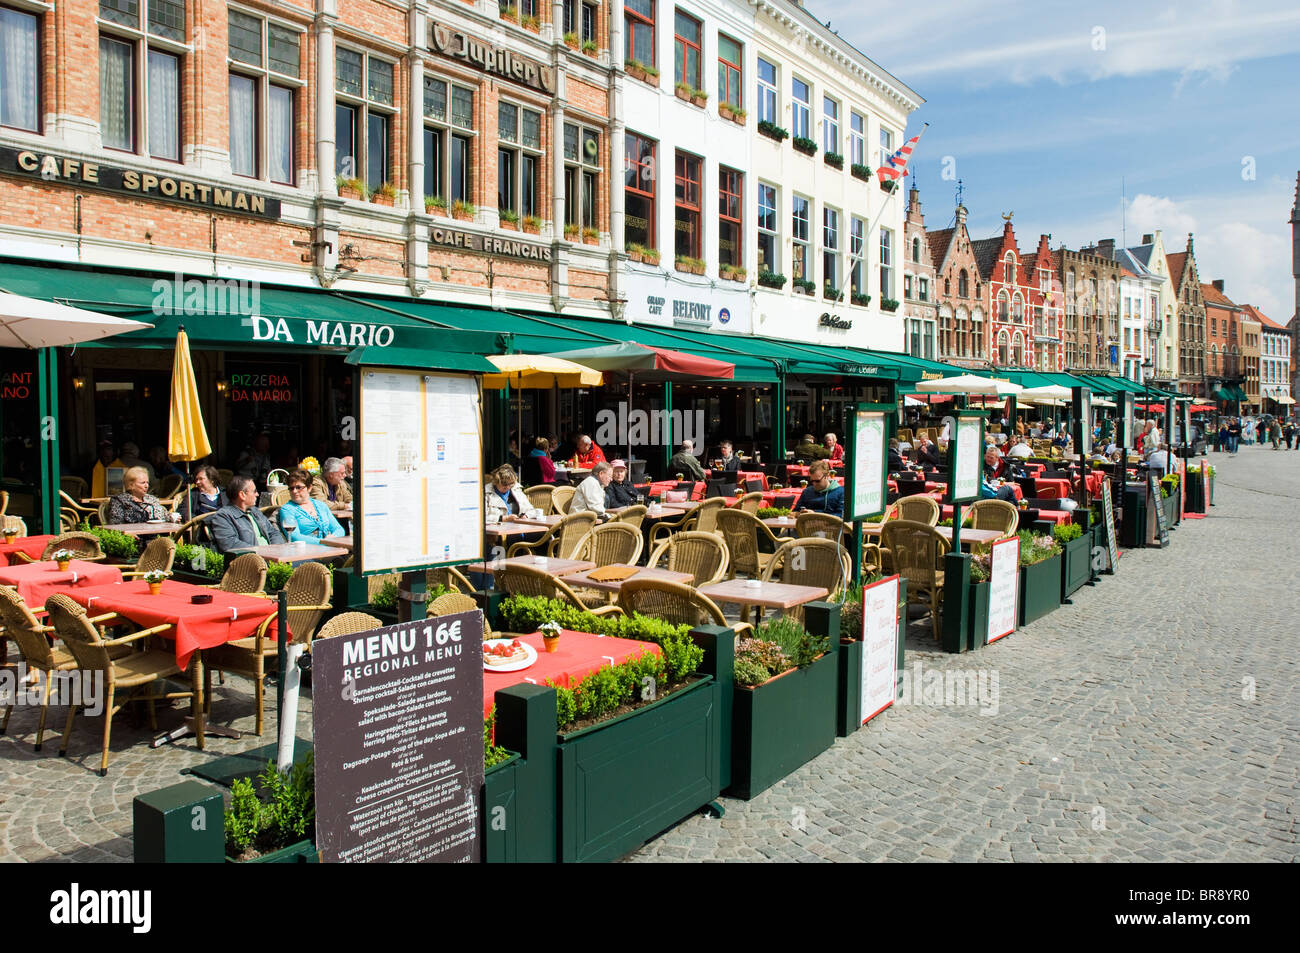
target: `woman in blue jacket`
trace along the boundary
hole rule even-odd
[[[347,535],[324,501],[310,497],[313,476],[305,470],[296,468],[288,474],[288,484],[291,500],[281,506],[278,516],[279,525],[288,541],[316,541],[329,537],[340,537]],[[292,532],[287,528],[293,526]]]

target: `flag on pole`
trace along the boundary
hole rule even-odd
[[[878,180],[882,185],[892,181],[897,181],[905,176],[909,159],[925,130],[924,126],[922,131],[910,139],[889,158],[886,164],[880,166],[877,170]]]

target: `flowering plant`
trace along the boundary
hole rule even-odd
[[[313,456],[307,456],[300,462],[299,466],[314,476],[319,474],[321,470],[321,466],[318,460]]]
[[[539,625],[539,630],[542,634],[544,638],[558,638],[561,634],[562,628],[558,622],[554,621],[549,621]]]
[[[148,584],[157,584],[162,582],[171,576],[170,572],[156,569],[145,572],[142,577]]]
[[[65,549],[60,549],[53,553],[52,558],[55,562],[64,562],[69,561],[77,557],[78,553]]]

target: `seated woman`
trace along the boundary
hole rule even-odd
[[[179,514],[173,514],[154,496],[148,493],[149,485],[148,471],[143,467],[131,467],[124,472],[124,492],[112,498],[108,506],[107,523],[114,524],[141,523],[152,521],[165,521],[178,522],[181,518]]]
[[[187,515],[191,518],[216,511],[229,503],[225,491],[218,487],[219,474],[216,468],[210,465],[204,465],[195,472],[195,485],[189,492],[189,510]]]
[[[341,537],[347,535],[325,501],[312,498],[310,494],[313,481],[311,473],[298,467],[288,474],[287,483],[291,500],[281,506],[278,515],[279,525],[288,542],[315,541],[329,537]]]
[[[495,523],[514,520],[531,509],[531,504],[520,486],[514,468],[507,464],[498,467],[490,475],[489,484],[485,487],[484,510],[486,523]]]
[[[550,456],[550,441],[544,437],[538,437],[529,457],[524,460],[522,464],[525,478],[532,484],[555,484],[555,466]]]

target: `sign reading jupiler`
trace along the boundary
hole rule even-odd
[[[552,96],[556,93],[554,69],[521,57],[504,47],[498,47],[454,29],[434,23],[430,28],[430,45],[434,51],[445,56],[464,60],[484,71],[538,90]]]

